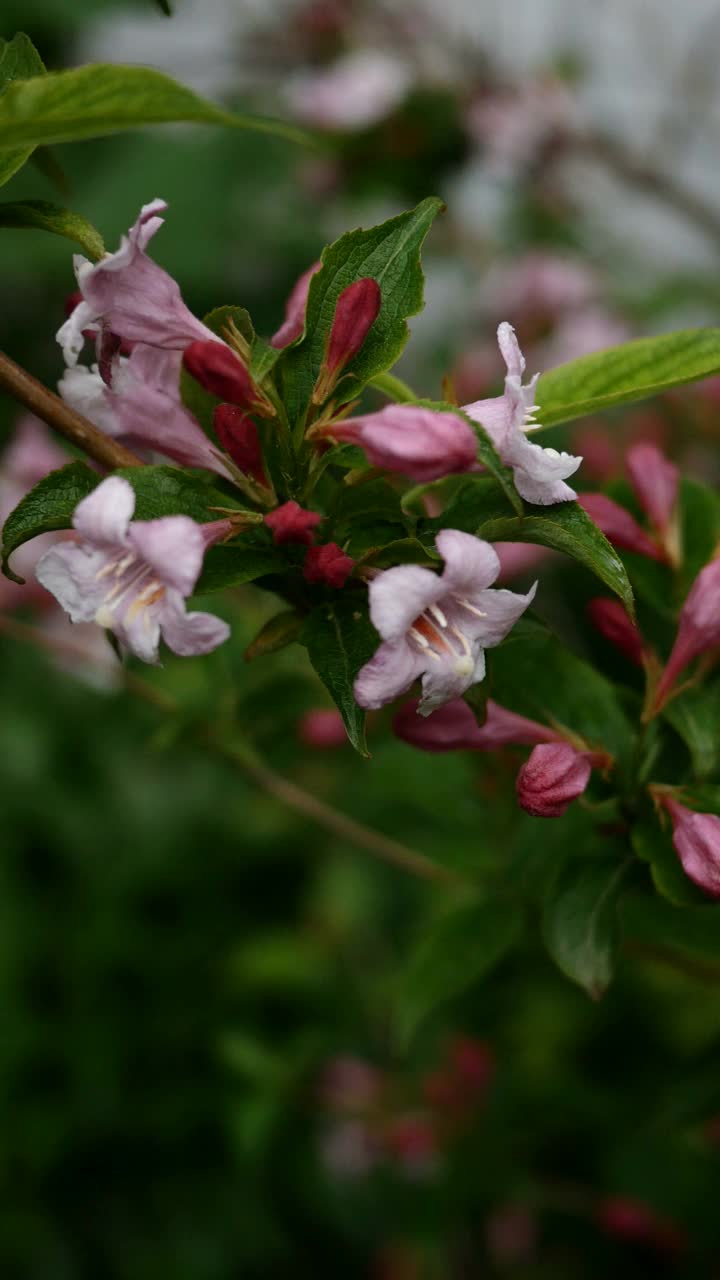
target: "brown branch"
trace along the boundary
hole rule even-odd
[[[118,442],[105,435],[89,421],[74,410],[4,353],[0,351],[0,388],[22,404],[104,468],[111,470],[118,468],[144,465],[142,461]]]

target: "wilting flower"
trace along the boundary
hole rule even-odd
[[[517,774],[516,787],[519,804],[531,815],[541,817],[560,817],[572,802],[584,792],[589,782],[592,770],[592,757],[586,752],[580,752],[568,742],[543,743],[535,747],[526,763]]]
[[[228,624],[213,615],[199,612],[185,613],[184,600],[192,594],[201,570],[205,549],[230,529],[224,520],[203,526],[185,516],[175,515],[144,522],[131,522],[136,500],[132,487],[124,478],[111,475],[77,506],[72,521],[79,540],[62,542],[47,552],[37,565],[36,577],[55,596],[74,622],[93,622],[114,632],[121,644],[145,662],[156,663],[161,635],[170,649],[183,657],[208,653],[225,641],[230,633]]]
[[[372,466],[405,475],[421,484],[455,473],[470,470],[476,465],[477,440],[471,425],[457,414],[435,411],[410,404],[398,405],[392,404],[379,411],[323,426],[320,431],[340,441],[355,444],[364,449]]]
[[[129,357],[117,362],[110,387],[102,378],[96,365],[91,369],[79,366],[67,369],[58,385],[63,400],[85,416],[109,436],[120,439],[130,447],[141,450],[154,450],[182,465],[209,469],[227,478],[233,478],[227,459],[213,446],[192,414],[185,408],[180,397],[179,384],[182,355],[180,351],[162,351],[138,342]]]
[[[313,276],[320,270],[322,265],[320,261],[316,261],[298,279],[289,296],[286,304],[284,322],[271,339],[271,345],[277,349],[284,348],[299,338],[303,331],[305,323],[305,315],[310,284]]]
[[[714,898],[720,898],[720,816],[692,810],[679,802],[668,792],[658,792],[657,797],[670,816],[673,828],[673,844],[686,875],[707,895]]]
[[[318,513],[302,508],[296,501],[290,500],[264,515],[264,521],[272,531],[274,540],[277,545],[289,543],[299,543],[309,547],[313,543],[314,531],[324,518]]]
[[[654,708],[658,711],[666,700],[679,675],[692,660],[710,650],[720,647],[720,559],[714,559],[702,569],[695,580],[681,612],[676,640],[657,687]]]
[[[441,575],[417,565],[400,565],[382,572],[369,583],[370,617],[383,641],[373,658],[359,671],[354,688],[358,704],[370,710],[387,704],[406,691],[417,678],[422,677],[423,694],[418,709],[422,716],[460,696],[473,684],[485,678],[485,649],[499,644],[532,601],[537,584],[525,595],[489,588],[499,574],[499,560],[490,544],[458,530],[446,529],[437,534],[436,546],[446,564]]]
[[[477,401],[465,407],[465,412],[484,427],[494,444],[503,462],[512,468],[515,484],[519,494],[529,502],[542,505],[574,499],[577,495],[564,481],[578,469],[582,459],[531,443],[525,433],[537,427],[533,415],[537,408],[534,402],[535,389],[539,375],[535,375],[527,386],[522,383],[525,363],[512,326],[505,321],[498,327],[498,341],[507,369],[503,396]]]
[[[321,545],[308,547],[303,567],[303,575],[309,583],[322,583],[337,589],[342,588],[355,566],[355,561],[350,557],[334,542]]]
[[[80,254],[74,256],[74,269],[83,300],[72,312],[57,334],[67,365],[74,366],[84,344],[84,329],[99,328],[101,343],[103,332],[109,332],[118,338],[166,349],[182,350],[195,339],[217,340],[215,335],[191,313],[182,300],[179,287],[172,277],[148,257],[145,251],[149,242],[164,223],[159,215],[168,207],[162,199],[156,199],[142,208],[134,225],[122,239],[118,250],[94,264]]]
[[[627,510],[606,495],[599,493],[580,493],[577,500],[589,516],[598,526],[607,539],[618,549],[631,551],[655,560],[663,561],[665,556],[662,550],[650,537]]]
[[[488,700],[486,722],[480,727],[471,709],[462,699],[455,699],[437,708],[431,717],[418,717],[418,700],[403,704],[393,720],[393,730],[398,737],[421,750],[438,753],[460,750],[491,751],[506,745],[533,745],[543,742],[561,740],[560,735],[548,727],[519,715],[501,706],[492,700]]]

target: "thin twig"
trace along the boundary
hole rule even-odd
[[[0,350],[0,388],[22,404],[100,465],[109,470],[118,468],[144,465],[142,461],[118,442],[105,435],[89,421],[72,409],[62,400]]]

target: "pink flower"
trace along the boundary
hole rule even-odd
[[[323,518],[320,514],[301,508],[297,502],[290,500],[265,515],[264,520],[273,533],[275,544],[300,543],[309,547],[313,541],[314,531]]]
[[[629,448],[626,458],[626,466],[634,491],[641,506],[655,528],[661,533],[665,533],[669,528],[674,516],[678,493],[679,469],[666,458],[658,447],[651,443],[640,442]]]
[[[634,552],[655,560],[664,561],[664,553],[641,527],[630,513],[613,500],[601,493],[583,493],[578,495],[578,501],[589,516],[598,526],[608,540],[618,549]]]
[[[215,407],[213,415],[213,425],[220,444],[239,469],[264,487],[269,487],[257,426],[254,421],[235,405],[221,404]]]
[[[182,465],[209,469],[227,478],[233,478],[227,459],[211,443],[194,417],[184,406],[180,397],[179,384],[182,355],[181,351],[159,350],[138,342],[127,360],[121,360],[114,370],[111,387],[105,384],[96,365],[91,370],[80,365],[66,370],[57,387],[63,399],[107,434],[139,450],[154,450]]]
[[[521,314],[541,311],[554,316],[585,305],[593,301],[598,295],[598,280],[583,260],[549,252],[533,251],[518,260],[503,266],[493,284],[491,302],[496,314]]]
[[[473,428],[462,418],[449,412],[439,412],[409,404],[387,406],[378,412],[330,424],[321,430],[338,440],[358,445],[364,449],[371,464],[389,471],[401,473],[421,484],[457,472],[468,471],[476,465],[477,441]]]
[[[662,707],[678,677],[690,662],[705,652],[720,647],[720,559],[715,559],[705,566],[697,576],[687,597],[680,615],[677,637],[657,688],[654,707],[656,711]]]
[[[620,601],[609,598],[597,597],[588,602],[587,611],[589,619],[598,632],[636,665],[642,666],[645,652],[644,642],[639,630],[631,620]]]
[[[382,50],[357,49],[341,57],[330,67],[300,73],[289,81],[286,92],[289,105],[297,117],[305,123],[325,130],[359,130],[367,128],[385,118],[404,98],[410,86],[409,68],[393,54]]]
[[[63,542],[49,550],[36,565],[37,580],[55,596],[74,622],[93,622],[114,632],[121,644],[144,662],[157,663],[161,635],[170,649],[183,657],[208,653],[226,640],[230,633],[227,623],[207,613],[185,613],[184,599],[192,594],[201,570],[205,549],[231,527],[226,520],[203,526],[183,515],[169,516],[145,522],[131,522],[136,497],[129,483],[121,477],[111,475],[77,506],[72,521],[79,540]]]
[[[343,369],[360,351],[379,313],[382,300],[380,287],[372,277],[359,279],[341,292],[337,302],[325,360],[320,372],[313,394],[313,401],[318,404],[323,402],[330,393]]]
[[[355,566],[355,561],[343,552],[336,543],[332,542],[318,546],[309,546],[303,568],[303,575],[309,583],[322,583],[337,589],[342,588]]]
[[[673,827],[673,844],[686,875],[709,897],[720,898],[720,817],[714,814],[699,812],[687,808],[667,793],[659,793],[659,799],[670,815]]]
[[[50,472],[66,464],[70,459],[54,441],[44,423],[29,413],[19,419],[13,436],[2,457],[0,472],[0,527],[29,490]],[[0,608],[11,609],[27,605],[45,606],[52,603],[46,592],[32,581],[22,585],[12,582],[0,574]],[[33,572],[39,555],[58,539],[58,534],[48,533],[21,546],[12,557],[13,570],[21,577],[28,578]]]
[[[522,383],[525,361],[511,325],[505,322],[498,327],[498,341],[507,369],[504,394],[499,397],[480,400],[465,406],[465,412],[484,427],[494,444],[503,462],[512,468],[515,485],[519,494],[530,503],[544,505],[575,499],[576,493],[563,482],[578,469],[582,459],[531,443],[527,438],[527,432],[537,427],[533,415],[537,407],[534,403],[535,388],[539,375],[535,375],[527,386]]]
[[[500,572],[499,579],[502,583],[522,574],[531,572],[554,554],[549,548],[529,543],[495,542],[493,545],[500,562]]]
[[[271,339],[271,345],[276,348],[284,348],[299,338],[303,332],[305,324],[305,316],[310,283],[312,278],[321,268],[321,262],[317,261],[299,277],[289,296],[286,305],[284,322]]]
[[[417,700],[404,704],[397,713],[393,722],[393,730],[398,737],[419,749],[438,753],[460,750],[491,751],[506,745],[532,745],[542,742],[560,740],[559,735],[547,727],[507,710],[492,700],[488,700],[486,722],[480,726],[469,706],[461,699],[455,699],[437,708],[431,718],[417,715],[419,704]]]
[[[421,676],[423,692],[418,709],[423,716],[457,698],[486,675],[484,650],[499,644],[534,598],[536,583],[526,595],[489,589],[499,573],[499,560],[490,544],[460,531],[450,529],[439,532],[435,545],[446,563],[442,575],[417,565],[399,565],[378,574],[369,585],[370,617],[383,641],[373,658],[360,670],[353,689],[359,705],[370,710],[388,704],[407,690]]]
[[[347,733],[341,715],[337,710],[316,708],[306,713],[299,722],[298,729],[298,737],[303,744],[317,749],[333,749],[345,745],[347,741]]]
[[[543,743],[535,747],[526,763],[521,769],[515,782],[519,805],[534,817],[557,817],[562,815],[573,801],[584,792],[589,782],[592,770],[591,758],[588,754],[579,752],[569,742]]]
[[[122,339],[167,349],[182,350],[195,339],[215,339],[215,335],[193,316],[183,302],[177,283],[145,254],[146,246],[164,222],[159,215],[168,207],[164,201],[157,199],[142,207],[138,218],[116,252],[93,264],[81,255],[74,255],[74,265],[77,282],[84,299],[73,311],[57,334],[67,365],[74,366],[84,344],[84,329],[100,327],[100,339],[106,330]]]

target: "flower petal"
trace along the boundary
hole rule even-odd
[[[403,637],[417,617],[431,604],[440,598],[444,589],[441,578],[431,571],[416,565],[400,565],[384,571],[369,584],[370,618],[384,641],[396,642]]]
[[[470,624],[465,626],[465,632],[470,638],[478,640],[484,649],[498,645],[506,636],[522,614],[529,606],[534,598],[537,588],[537,581],[526,594],[515,593],[504,589],[491,589],[479,594],[476,598],[478,608],[486,615],[482,618],[472,619]]]
[[[498,327],[497,334],[498,344],[506,366],[508,375],[521,379],[526,367],[526,363],[518,342],[513,326],[507,322],[502,322]]]
[[[160,609],[158,604],[136,608],[131,602],[122,615],[115,619],[112,628],[122,646],[134,654],[138,659],[149,664],[157,664],[159,659],[160,625]]]
[[[160,618],[163,638],[168,647],[179,656],[197,656],[209,653],[227,640],[230,635],[230,627],[225,621],[211,614],[203,612],[186,613],[180,595],[169,591]]]
[[[73,516],[73,527],[84,538],[94,543],[121,546],[125,544],[129,524],[135,508],[135,494],[129,482],[120,476],[109,476],[93,492],[79,503]]]
[[[444,591],[470,597],[487,588],[494,582],[500,572],[500,561],[491,544],[472,535],[453,529],[441,530],[436,537],[436,546],[445,562],[442,580]]]
[[[423,716],[428,716],[436,709],[448,702],[461,697],[471,685],[483,679],[485,672],[484,652],[480,648],[472,660],[451,660],[428,664],[422,678],[422,695],[418,707],[418,713]]]
[[[387,642],[380,645],[372,659],[362,667],[354,683],[354,695],[359,705],[366,709],[376,709],[392,701],[406,691],[425,668],[427,661],[403,640],[393,643]]]
[[[54,596],[73,622],[79,623],[94,621],[96,611],[107,589],[98,575],[107,562],[107,552],[70,541],[63,541],[48,550],[36,564],[35,575],[40,584]]]
[[[202,530],[196,522],[187,516],[175,515],[131,524],[128,541],[142,559],[148,563],[165,585],[177,589],[185,598],[192,593],[201,571],[205,546]]]
[[[513,423],[513,406],[506,396],[501,396],[479,400],[471,404],[464,406],[464,412],[483,427],[497,448],[501,448]]]
[[[100,376],[97,365],[93,365],[92,369],[79,365],[67,369],[58,384],[58,389],[63,401],[87,418],[108,436],[115,439],[122,434],[122,427],[112,407],[107,386]]]
[[[576,472],[583,459],[551,448],[545,448],[528,440],[524,433],[516,432],[508,439],[503,455],[503,460],[513,467],[515,484],[518,491],[526,500],[539,505],[546,505],[575,498],[575,492],[562,482]]]

